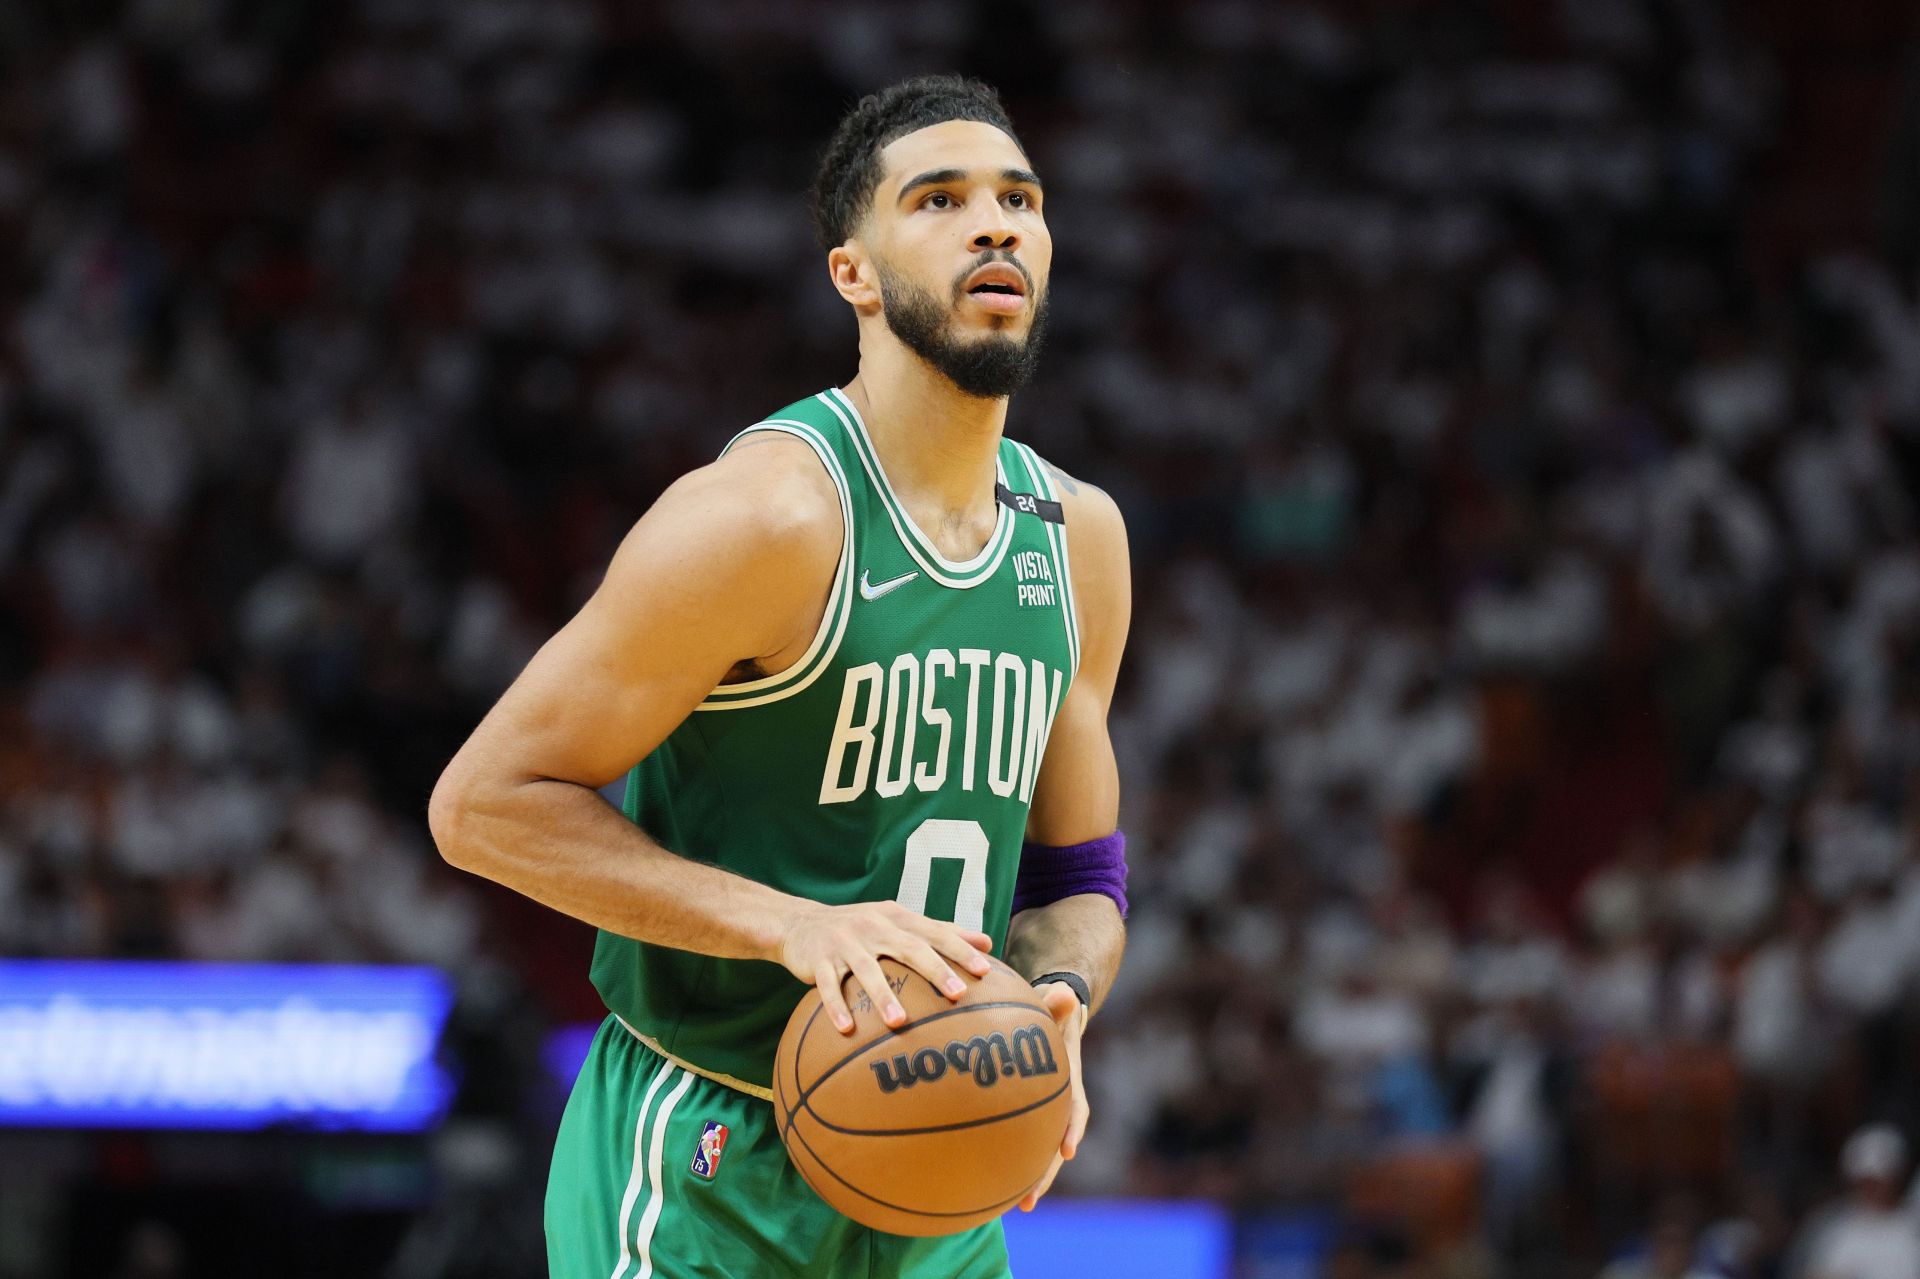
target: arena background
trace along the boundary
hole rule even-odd
[[[0,956],[0,1276],[526,1277],[542,1273],[539,1202],[552,1129],[594,1002],[587,930],[444,866],[422,820],[435,775],[499,690],[596,581],[617,539],[665,484],[768,409],[853,374],[853,328],[809,239],[800,193],[836,117],[857,95],[921,70],[963,70],[998,83],[1048,185],[1059,300],[1039,380],[1014,400],[1008,431],[1115,494],[1132,532],[1137,612],[1115,717],[1136,903],[1124,976],[1088,1039],[1092,1133],[1039,1214],[1009,1223],[1021,1272],[1248,1276],[1813,1275],[1826,1236],[1894,1221],[1920,1117],[1920,81],[1913,6],[1893,0],[1351,0],[1344,3],[772,3],[765,0],[74,0],[0,10]],[[1875,1271],[1920,1279],[1920,1244]]]

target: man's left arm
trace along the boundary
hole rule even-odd
[[[1117,507],[1103,491],[1055,471],[1062,495],[1081,648],[1081,664],[1053,725],[1035,787],[1027,829],[1028,843],[1059,849],[1090,845],[1117,834],[1120,779],[1106,723],[1130,620],[1131,584],[1125,528]],[[1087,1016],[1103,1002],[1119,970],[1126,933],[1117,901],[1092,885],[1100,873],[1090,871],[1087,889],[1018,911],[1011,920],[1007,961],[1030,980],[1051,973],[1070,973],[1085,983],[1091,1003],[1083,1008],[1079,994],[1068,981],[1043,983],[1038,988],[1065,1035],[1074,1099],[1072,1117],[1060,1152],[1047,1173],[1019,1205],[1029,1211],[1049,1189],[1063,1159],[1072,1158],[1087,1126],[1088,1111],[1080,1060],[1080,1040]],[[1087,853],[1097,863],[1107,855],[1096,848]],[[1108,869],[1105,878],[1117,882],[1119,872]]]

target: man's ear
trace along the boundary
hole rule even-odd
[[[828,265],[831,282],[838,293],[860,314],[869,314],[878,310],[882,303],[877,274],[873,263],[858,240],[852,239],[828,252]]]

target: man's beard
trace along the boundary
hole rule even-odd
[[[902,343],[954,383],[961,392],[979,398],[1005,397],[1024,386],[1031,378],[1039,357],[1051,291],[1039,294],[1025,340],[995,333],[976,340],[961,340],[950,334],[950,321],[962,295],[959,281],[955,284],[952,303],[944,307],[934,293],[918,286],[876,261],[886,324]],[[976,262],[966,270],[969,276],[984,262]]]

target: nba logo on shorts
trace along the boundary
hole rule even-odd
[[[705,1121],[691,1165],[691,1171],[700,1177],[710,1180],[714,1178],[728,1137],[728,1127],[715,1121]]]

